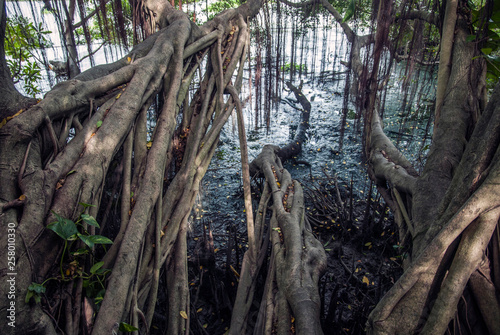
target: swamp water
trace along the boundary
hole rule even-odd
[[[308,70],[300,75],[295,72],[295,80],[291,83],[298,87],[302,80],[302,93],[311,103],[310,126],[301,153],[296,159],[309,164],[302,164],[289,161],[285,165],[294,179],[298,179],[303,184],[315,179],[325,179],[325,174],[338,177],[340,183],[346,186],[353,180],[353,193],[362,198],[369,192],[370,182],[367,175],[361,137],[361,126],[355,116],[354,105],[350,101],[344,135],[343,149],[339,151],[346,70],[340,62],[346,57],[345,43],[342,32],[325,24],[303,34],[301,49],[303,65]],[[221,132],[219,144],[207,173],[203,180],[197,205],[198,211],[192,214],[192,226],[196,232],[197,220],[218,225],[236,224],[245,231],[245,216],[242,196],[241,161],[235,112]],[[419,167],[425,159],[430,140],[425,134],[433,99],[429,85],[433,73],[422,72],[425,94],[414,101],[403,101],[401,86],[405,63],[401,63],[391,72],[384,112],[385,132],[409,160]],[[278,85],[281,89],[269,111],[260,110],[256,104],[255,80],[251,87],[246,80],[240,96],[245,103],[243,108],[250,162],[258,155],[265,144],[283,146],[292,140],[301,118],[301,106],[296,100],[293,92],[287,90],[282,81],[289,81],[290,71],[281,70]],[[255,63],[251,57],[252,78],[255,78]],[[289,57],[284,57],[282,64],[289,64]],[[250,55],[255,56],[255,44]],[[287,32],[291,41],[292,30]],[[262,69],[264,78],[266,69]],[[269,120],[264,119],[269,114]]]
[[[296,159],[307,163],[288,162],[283,166],[304,186],[306,193],[306,214],[311,222],[317,217],[313,232],[324,245],[328,255],[328,268],[320,283],[322,302],[322,321],[325,334],[362,334],[367,315],[384,293],[401,275],[401,260],[406,256],[397,241],[397,232],[388,214],[376,194],[375,187],[371,191],[363,153],[359,121],[355,119],[354,106],[350,101],[344,135],[343,149],[339,150],[346,71],[340,61],[345,61],[346,53],[342,32],[332,27],[317,27],[306,32],[299,40],[298,68],[308,69],[301,74],[296,73],[292,84],[299,86],[302,80],[302,93],[311,102],[310,127],[300,155]],[[239,269],[246,246],[246,223],[241,176],[241,162],[236,119],[234,114],[223,129],[218,147],[202,184],[190,221],[191,230],[188,239],[191,293],[195,296],[201,324],[207,325],[207,334],[223,334],[229,325],[230,311],[222,302],[235,295],[237,277],[227,275],[228,248],[232,248],[231,271]],[[384,111],[386,132],[393,142],[417,168],[422,166],[430,141],[426,133],[429,127],[433,96],[432,73],[421,71],[420,75],[422,94],[406,100],[401,88],[404,76],[405,63],[395,64],[389,80]],[[241,95],[244,105],[244,114],[250,162],[257,157],[265,144],[283,146],[293,139],[301,117],[300,105],[291,91],[287,91],[283,82],[289,80],[291,74],[283,65],[279,75],[284,79],[271,81],[270,88],[277,84],[281,91],[273,97],[268,90],[260,100],[272,99],[269,112],[257,105],[257,85],[255,81],[257,46],[253,45],[251,50],[252,84],[243,86]],[[332,176],[337,176],[341,193],[347,208],[350,197],[354,202],[351,219],[326,217],[320,213],[322,205],[331,205],[334,191]],[[200,260],[199,251],[208,245],[212,251],[214,264]],[[311,192],[318,189],[323,193],[319,196],[331,198],[329,202],[317,204],[310,197],[319,194]],[[258,206],[257,187],[253,187],[253,210]],[[292,29],[284,31],[286,43],[292,40]],[[265,79],[267,70],[275,74],[275,67],[262,69],[261,77]],[[294,64],[288,56],[283,58],[280,64]],[[373,215],[365,225],[366,207]],[[209,289],[205,283],[208,277],[211,283]],[[272,53],[271,58],[274,65],[276,55]],[[287,55],[292,54],[288,47]]]

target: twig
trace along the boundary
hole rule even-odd
[[[0,212],[4,212],[9,209],[11,208],[20,207],[25,204],[26,200],[26,198],[23,194],[22,196],[13,200],[12,200],[0,207]]]

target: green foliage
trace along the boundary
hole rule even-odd
[[[72,240],[78,233],[76,225],[72,220],[66,219],[62,217],[56,213],[53,214],[57,217],[57,221],[49,224],[47,228],[52,230],[64,240]]]
[[[215,15],[225,10],[238,7],[242,2],[243,1],[237,0],[224,0],[220,1],[217,1],[212,3],[207,7],[208,15],[208,20],[209,20],[213,19]]]
[[[34,299],[37,304],[41,302],[41,295],[46,292],[46,287],[42,284],[33,283],[28,287],[28,291],[25,300],[27,304],[33,296]]]
[[[95,243],[102,244],[112,244],[112,241],[105,237],[100,235],[90,235],[86,232],[82,234],[78,232],[77,225],[83,226],[82,222],[100,229],[100,227],[96,220],[92,216],[82,213],[79,218],[76,222],[62,217],[56,213],[52,213],[57,217],[57,221],[51,223],[46,227],[56,233],[62,238],[67,241],[71,241],[80,238],[83,242],[88,243],[85,241],[90,239]]]
[[[75,42],[78,45],[86,45],[85,35],[83,27],[78,27],[78,28],[74,30]],[[102,39],[103,38],[97,25],[98,24],[91,24],[88,28],[89,33],[92,40]]]
[[[93,248],[95,244],[112,244],[113,242],[108,238],[101,235],[86,235],[78,234],[78,237],[86,244],[91,248]]]
[[[347,113],[347,119],[353,120],[356,119],[357,116],[355,111],[351,109],[349,109]]]
[[[351,0],[347,1],[335,0],[329,0],[330,4],[344,17],[342,23],[354,20],[356,20],[356,25],[359,27],[367,28],[371,27],[372,5],[372,0]]]
[[[99,228],[97,221],[90,215],[82,213],[76,222],[53,213],[57,219],[46,227],[53,231],[64,240],[64,246],[60,261],[60,278],[53,277],[46,280],[41,284],[33,283],[29,286],[25,300],[27,304],[32,297],[36,303],[40,303],[42,294],[46,292],[46,283],[51,280],[57,280],[68,281],[77,278],[82,278],[87,297],[94,299],[94,303],[98,304],[102,301],[105,291],[104,281],[106,276],[111,270],[102,268],[105,262],[97,262],[92,265],[88,273],[85,273],[81,264],[85,263],[85,257],[92,253],[92,248],[97,244],[112,244],[113,242],[107,237],[100,235],[90,235],[85,228],[87,225]],[[85,247],[72,252],[66,252],[71,249],[70,241],[72,243],[79,240],[85,244]],[[84,203],[80,203],[85,209],[92,206]],[[64,263],[65,258],[67,264]]]
[[[76,223],[53,212],[57,220],[47,225],[47,228],[53,231],[65,241],[65,250],[67,245],[68,241],[80,240],[86,244],[89,248],[93,248],[95,244],[112,244],[113,242],[107,237],[100,235],[90,235],[86,230],[84,224],[100,228],[100,227],[95,218],[87,214],[82,213]],[[85,208],[92,206],[84,203],[79,203]],[[85,252],[80,249],[77,251],[79,255],[85,254]],[[64,279],[64,275],[61,268],[62,279]],[[79,232],[78,227],[80,227],[81,232]],[[64,251],[62,256],[64,258]]]
[[[51,223],[46,227],[53,231],[66,241],[64,243],[78,239],[82,241],[91,248],[93,248],[95,244],[112,244],[113,242],[108,238],[104,236],[100,235],[90,235],[85,230],[83,234],[78,231],[77,225],[81,226],[84,231],[82,223],[99,228],[99,224],[97,222],[92,216],[82,213],[79,218],[77,222],[62,217],[56,213],[52,213],[57,217],[57,221]],[[64,274],[62,277],[64,278]]]
[[[52,32],[44,30],[41,22],[37,25],[25,17],[19,16],[15,16],[11,18],[7,18],[4,46],[8,65],[14,83],[23,82],[23,88],[27,95],[34,97],[40,92],[37,82],[41,79],[41,66],[42,62],[37,55],[37,49],[44,48],[50,46],[50,41],[45,37]]]
[[[356,3],[355,5],[356,0],[351,0],[347,9],[344,16],[342,23],[349,21],[354,15],[356,7]]]
[[[307,72],[307,67],[305,64],[301,64],[291,63],[287,62],[280,68],[281,72],[290,72],[293,68],[294,70],[295,71],[300,71]]]
[[[100,261],[102,262],[99,262],[93,265],[90,270],[89,270],[91,274],[93,274],[98,273],[98,272],[101,268],[103,266],[104,262]]]
[[[124,322],[121,322],[119,326],[119,331],[122,332],[128,333],[139,330],[139,329],[131,325]]]
[[[87,214],[81,214],[81,217],[82,221],[89,225],[96,227],[99,227],[99,225],[95,219],[91,216]]]
[[[485,15],[486,5],[483,3],[477,3],[477,1],[469,1],[471,8],[472,23],[479,33],[486,32],[486,36],[469,35],[466,40],[475,44],[478,39],[485,42],[481,44],[481,49],[482,57],[487,61],[487,79],[488,87],[492,88],[497,83],[500,76],[500,2],[498,1],[494,2],[493,11],[489,20],[485,20]]]

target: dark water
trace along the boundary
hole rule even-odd
[[[346,80],[345,67],[339,62],[346,59],[346,47],[342,32],[324,22],[324,26],[310,30],[298,40],[303,63],[308,70],[300,76],[297,72],[292,83],[297,86],[303,81],[302,93],[310,100],[312,107],[307,139],[297,160],[306,161],[310,166],[288,162],[285,166],[296,180],[306,183],[313,178],[325,178],[324,170],[330,176],[337,175],[340,182],[347,185],[353,179],[353,193],[363,197],[369,192],[370,183],[366,173],[366,166],[362,150],[360,121],[355,119],[354,104],[350,102],[344,137],[343,149],[339,152],[344,89]],[[193,238],[200,237],[200,222],[212,223],[212,229],[235,224],[243,233],[246,225],[242,196],[241,163],[235,114],[225,126],[220,137],[220,142],[208,172],[203,180],[197,207],[204,210],[203,216],[194,214],[192,218]],[[413,97],[405,97],[403,92],[405,63],[395,65],[387,85],[384,119],[386,133],[394,143],[418,169],[424,161],[430,139],[425,137],[433,96],[432,73],[424,70],[412,84],[419,84]],[[261,110],[256,105],[256,81],[252,82],[252,104],[248,98],[250,91],[248,83],[242,90],[242,100],[247,101],[244,110],[250,161],[258,155],[265,144],[284,146],[292,139],[300,119],[300,106],[293,93],[285,90],[278,79],[281,89],[269,111]],[[281,71],[279,75],[287,81],[291,76],[289,71]],[[282,63],[290,63],[290,49]],[[255,56],[257,52],[254,44],[251,55]],[[224,244],[225,236],[221,233],[220,242]],[[269,115],[268,126],[265,115]],[[263,68],[263,78],[267,69]],[[256,66],[252,63],[253,72]],[[291,35],[291,30],[285,33]]]
[[[342,150],[339,149],[345,82],[345,75],[330,76],[326,79],[320,68],[333,70],[334,65],[326,59],[317,62],[316,70],[302,75],[303,85],[302,92],[311,102],[310,126],[302,152],[296,160],[309,162],[310,166],[288,162],[284,167],[305,186],[328,176],[338,175],[340,188],[348,189],[352,179],[353,197],[357,200],[376,197],[374,189],[370,195],[370,186],[363,154],[359,121],[355,119],[354,105],[350,102]],[[227,260],[227,249],[234,243],[231,264],[235,269],[239,269],[246,246],[246,227],[241,176],[241,161],[235,115],[233,115],[225,126],[220,137],[220,142],[200,189],[200,195],[190,220],[191,230],[188,239],[190,274],[190,283],[194,293],[202,284],[203,273],[196,257],[197,250],[208,231],[212,232],[215,255],[215,269],[204,273],[215,273],[212,286],[219,287],[219,292],[226,291],[234,296],[236,285],[224,284],[223,275]],[[337,260],[339,250],[350,267],[356,261],[356,270],[360,278],[364,275],[372,279],[372,287],[380,287],[382,293],[401,273],[398,264],[380,255],[398,246],[394,234],[394,227],[390,227],[390,220],[375,229],[379,239],[387,239],[385,246],[374,238],[363,240],[358,233],[366,205],[361,201],[354,212],[353,223],[343,228],[325,225],[325,231],[314,230],[320,240],[326,247],[329,259],[327,272],[322,278],[320,284],[325,310],[322,319],[326,326],[325,334],[339,334],[341,327],[353,329],[354,333],[362,333],[366,315],[374,303],[358,290],[341,289],[351,278]],[[401,77],[404,70],[404,64],[399,64],[390,78],[384,112],[387,133],[394,143],[418,168],[420,160],[425,160],[425,148],[430,141],[424,136],[428,118],[430,99],[427,95],[418,100],[405,99],[402,89]],[[252,105],[248,100],[244,110],[250,161],[259,155],[264,144],[286,145],[293,137],[300,119],[300,107],[293,92],[282,90],[278,101],[269,112],[269,127],[265,119],[266,111],[255,111],[255,91]],[[230,314],[221,309],[219,318],[212,312],[198,315],[199,320],[212,326],[209,333],[223,333],[229,325]],[[205,311],[213,311],[214,294],[197,303]],[[351,235],[357,241],[338,240],[340,230]],[[242,99],[245,100],[249,90],[248,86],[242,90]],[[370,253],[366,243],[379,246]],[[340,306],[336,313],[331,315],[336,309],[328,305]],[[254,196],[254,210],[259,199]],[[295,80],[294,84],[298,86],[301,80]],[[341,66],[334,71],[341,72]],[[429,84],[423,79],[424,86]],[[374,273],[383,273],[374,277]]]

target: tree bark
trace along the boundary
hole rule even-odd
[[[326,255],[322,245],[313,235],[310,226],[305,222],[304,209],[304,196],[300,184],[291,178],[289,172],[281,166],[283,161],[299,154],[308,129],[311,104],[299,90],[290,83],[286,83],[303,106],[300,124],[293,140],[282,148],[270,145],[264,146],[260,154],[250,165],[251,174],[261,173],[266,180],[259,206],[256,212],[255,238],[256,244],[255,251],[250,248],[244,255],[240,280],[231,323],[230,334],[267,334],[273,332],[280,334],[289,333],[293,327],[297,334],[322,334],[320,319],[320,302],[318,284],[320,278],[326,268]],[[256,326],[252,329],[247,328],[250,318],[250,308],[253,302],[255,286],[263,259],[267,257],[267,241],[262,240],[270,238],[271,246],[271,260],[268,266],[264,295],[261,300]],[[267,203],[272,200],[272,215],[269,225],[269,237],[264,232]]]
[[[115,237],[113,245],[104,257],[106,266],[113,269],[106,285],[106,292],[93,326],[93,334],[116,332],[121,321],[138,325],[142,328],[152,326],[140,323],[153,313],[146,308],[147,297],[154,297],[158,288],[149,278],[166,261],[169,267],[168,294],[171,312],[168,316],[170,334],[188,330],[189,306],[186,266],[186,223],[202,178],[214,153],[220,132],[234,107],[233,99],[229,98],[216,108],[214,97],[219,95],[233,79],[237,91],[241,85],[248,33],[245,20],[254,16],[261,6],[261,1],[251,1],[237,9],[227,11],[202,27],[195,27],[184,13],[174,10],[168,3],[152,9],[166,26],[136,47],[122,59],[112,64],[98,66],[55,86],[40,103],[9,121],[0,130],[0,177],[3,183],[0,192],[1,205],[20,199],[21,209],[6,208],[0,219],[17,227],[17,263],[23,270],[16,282],[17,297],[25,297],[28,286],[33,282],[44,285],[50,293],[41,296],[42,304],[17,300],[17,331],[40,334],[54,334],[58,328],[75,329],[74,316],[58,319],[49,306],[65,305],[69,311],[83,302],[84,297],[62,301],[54,293],[62,286],[67,287],[81,278],[60,275],[75,260],[86,274],[97,259],[87,260],[71,254],[74,250],[64,248],[61,238],[45,227],[54,220],[54,212],[64,218],[77,221],[82,210],[81,203],[97,206],[86,209],[90,215],[97,216],[106,185],[107,172],[116,160],[122,161],[124,191],[121,195],[123,207],[123,231]],[[231,60],[222,71],[222,85],[216,86],[213,69],[221,64],[210,64],[206,69],[206,81],[191,100],[186,100],[189,85],[209,48],[217,42],[217,35],[226,58]],[[166,178],[173,147],[177,117],[181,111],[184,119],[180,124],[185,125],[186,145],[180,169],[171,181]],[[146,150],[145,125],[145,112],[157,94],[163,94],[163,104],[153,135],[151,148]],[[56,128],[54,124],[73,124],[75,136],[68,139],[68,127]],[[0,302],[0,310],[5,312],[9,302],[5,297]],[[161,207],[161,222],[154,220],[160,211],[154,211],[155,204]],[[6,272],[2,271],[2,287],[6,285]],[[236,78],[232,77],[239,65]],[[161,234],[160,243],[154,243]],[[135,161],[132,165],[131,149]]]
[[[446,90],[439,105],[440,112],[436,119],[431,149],[421,176],[412,175],[403,160],[400,168],[395,162],[400,161],[398,152],[386,144],[387,151],[381,148],[387,141],[377,120],[371,131],[371,175],[377,182],[392,208],[407,215],[404,221],[400,220],[400,238],[407,242],[411,237],[411,256],[404,274],[379,303],[370,315],[368,325],[369,333],[385,334],[432,333],[445,333],[451,319],[455,318],[459,299],[483,258],[499,217],[497,196],[498,188],[494,186],[498,177],[498,121],[493,111],[497,109],[495,92],[483,113],[480,101],[484,63],[475,57],[477,53],[473,44],[465,41],[470,29],[466,15],[462,12],[456,16],[456,7],[451,15],[456,17],[443,31],[441,47],[450,51],[449,61],[441,58],[442,65],[450,68],[448,74],[439,74],[438,86],[443,84]],[[395,199],[400,192],[408,201],[403,205]],[[493,310],[497,310],[498,302],[493,302]],[[454,7],[448,4],[446,10],[450,11]]]

